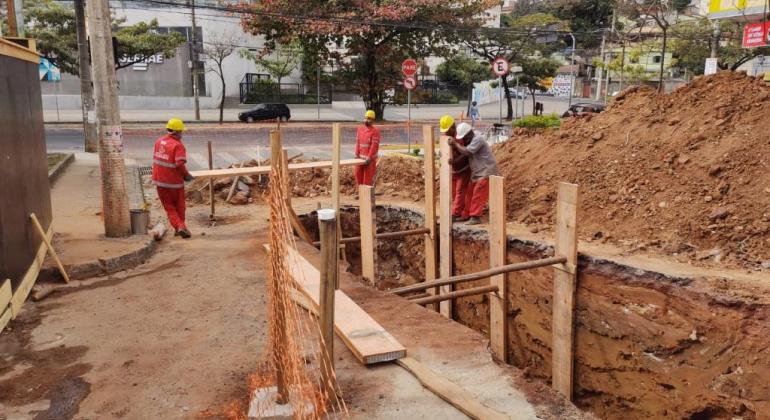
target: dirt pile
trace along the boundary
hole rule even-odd
[[[392,155],[381,157],[378,161],[375,189],[376,193],[388,196],[405,198],[417,201],[424,200],[424,178],[421,160],[406,156]],[[348,167],[341,172],[341,193],[351,195],[356,194],[356,186],[352,168]]]

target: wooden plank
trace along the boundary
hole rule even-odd
[[[341,148],[341,127],[339,123],[333,123],[332,128],[332,152],[331,189],[332,207],[334,209],[337,220],[337,239],[339,244],[342,237],[341,217],[340,208],[340,170]],[[347,260],[344,247],[341,251],[342,260]],[[335,288],[339,288],[337,284]]]
[[[375,239],[376,225],[374,217],[373,187],[366,185],[359,185],[359,212],[361,244],[362,277],[373,286],[376,282],[376,246]]]
[[[435,150],[434,127],[427,125],[423,126],[424,156],[425,208],[424,212],[425,227],[429,229],[429,233],[425,234],[425,281],[430,281],[438,278],[437,243],[436,205],[435,176]],[[440,293],[440,289],[437,287],[427,290],[429,294],[435,295]],[[439,305],[434,303],[433,309],[438,311]]]
[[[423,386],[465,414],[472,419],[495,420],[511,419],[508,416],[484,405],[478,401],[469,392],[445,377],[437,373],[415,359],[409,357],[405,357],[397,361],[397,364],[405,369],[417,378]]]
[[[36,281],[45,257],[47,249],[45,243],[41,243],[34,259],[23,277],[21,282],[15,291],[11,300],[12,319],[17,316]],[[48,241],[52,239],[53,233],[51,224],[46,234]]]
[[[378,323],[354,302],[342,290],[336,290],[335,295],[335,332],[361,363],[365,365],[396,360],[406,356],[406,349],[389,333]],[[301,292],[307,297],[314,307],[309,309],[318,314],[318,309],[320,290],[320,272],[293,248],[289,247],[287,256],[289,268],[292,276],[301,288]]]
[[[214,179],[209,177],[210,206],[210,211],[209,220],[214,220],[215,214],[215,202]],[[213,170],[213,159],[212,142],[209,140],[207,145],[208,151],[208,164],[209,170]]]
[[[448,143],[448,136],[442,136],[440,142],[440,196],[439,200],[440,208],[440,227],[439,242],[440,274],[442,278],[446,278],[451,277],[452,273],[453,260],[452,247],[452,230],[453,224],[451,210],[452,198],[451,194],[452,188],[452,177],[451,167],[449,160],[451,156],[451,148]],[[440,303],[440,313],[448,318],[452,319],[452,301],[448,300]],[[441,293],[450,293],[453,289],[453,285],[447,285],[440,288]]]
[[[38,233],[43,241],[48,250],[49,253],[54,260],[60,273],[64,279],[65,283],[69,283],[70,279],[61,261],[55,251],[51,243],[46,235],[45,231],[34,213],[30,213],[30,219],[35,229]]]
[[[504,178],[500,176],[489,176],[490,185],[489,198],[489,234],[490,252],[489,256],[490,269],[506,265],[507,236],[506,231],[506,198],[504,190]],[[498,287],[498,291],[489,295],[490,315],[490,345],[493,358],[498,361],[507,362],[508,332],[507,314],[508,308],[506,273],[490,277],[490,285]]]
[[[12,317],[12,311],[10,307],[9,307],[4,310],[5,311],[0,311],[0,333],[5,328],[10,321]]]
[[[6,279],[0,287],[0,313],[4,311],[10,303],[11,299],[13,295],[12,290],[10,279]]]
[[[552,354],[552,385],[555,390],[571,400],[573,391],[574,363],[573,357],[574,343],[574,314],[576,283],[577,251],[577,211],[579,203],[578,185],[559,182],[558,187],[557,218],[555,254],[567,257],[567,262],[554,268],[554,289],[552,329],[553,333]]]
[[[259,166],[255,167],[231,168],[208,170],[191,171],[190,174],[197,178],[218,177],[227,177],[253,175],[262,175],[270,173],[270,166]],[[321,169],[330,168],[332,165],[332,161],[319,161],[315,162],[293,163],[288,165],[289,171]],[[354,166],[364,164],[364,159],[345,159],[340,161],[340,166]]]

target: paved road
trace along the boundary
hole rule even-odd
[[[191,169],[203,169],[208,167],[207,152],[207,142],[212,141],[215,167],[226,167],[233,163],[259,158],[266,159],[269,155],[269,132],[276,126],[268,124],[254,124],[246,126],[233,126],[222,128],[214,126],[190,127],[184,138],[188,151],[188,161]],[[290,156],[301,153],[307,158],[331,159],[332,124],[313,124],[289,123],[282,126],[283,143]],[[124,155],[129,165],[141,166],[150,164],[151,154],[155,139],[164,133],[162,129],[149,129],[124,127]],[[46,126],[46,144],[49,152],[62,152],[83,151],[83,136],[81,128],[54,126]],[[409,141],[405,124],[387,124],[380,126],[383,138],[382,144],[405,144]],[[343,124],[342,129],[343,158],[353,158],[354,151],[356,124]],[[422,126],[418,125],[411,128],[412,143],[422,143]],[[479,129],[483,129],[491,123],[485,121],[479,124]]]

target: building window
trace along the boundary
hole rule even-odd
[[[659,64],[660,62],[661,64],[661,55],[655,55],[651,58],[653,58],[653,63]]]

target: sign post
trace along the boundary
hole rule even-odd
[[[407,152],[410,152],[411,146],[411,90],[416,87],[416,81],[414,77],[417,72],[417,61],[411,58],[408,58],[402,62],[401,70],[405,77],[403,84],[407,91],[407,108],[408,112],[407,129],[408,148]]]
[[[499,77],[499,118],[499,123],[502,124],[502,114],[503,82],[503,78],[509,71],[509,64],[507,60],[503,57],[498,57],[493,61],[492,65],[492,69],[495,75]]]
[[[515,104],[514,109],[514,119],[519,119],[519,94],[520,96],[519,87],[519,74],[524,70],[520,65],[515,65],[510,67],[510,72],[516,74],[516,83],[514,101]],[[522,98],[521,97],[523,103],[523,96]]]

